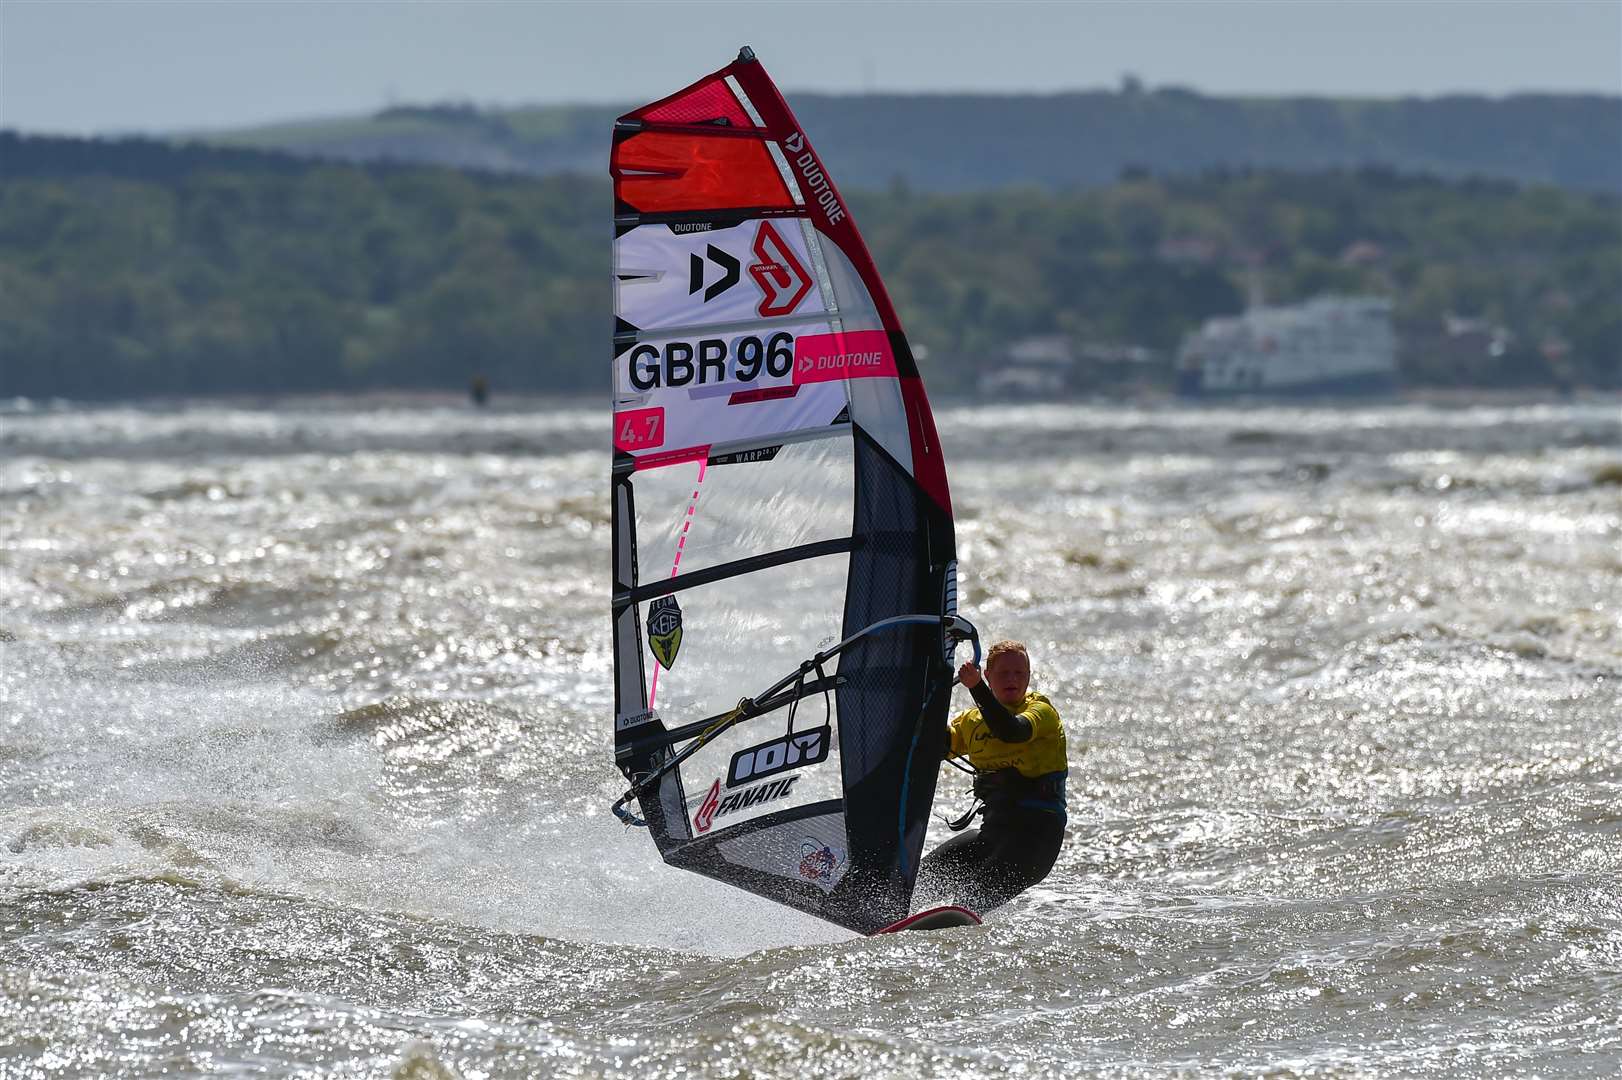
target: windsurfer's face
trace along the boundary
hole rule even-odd
[[[1029,659],[1021,653],[1009,651],[999,654],[985,669],[985,678],[996,698],[1005,706],[1021,704],[1028,690],[1030,679]]]

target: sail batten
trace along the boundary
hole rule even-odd
[[[615,192],[613,384],[615,756],[664,860],[866,933],[906,915],[942,749],[951,666],[944,621],[955,603],[954,538],[944,465],[913,354],[854,222],[824,165],[761,65],[745,50],[737,62],[616,121],[610,167]]]
[[[743,319],[731,322],[698,323],[682,326],[663,326],[655,328],[640,328],[614,335],[615,346],[634,344],[661,337],[691,337],[703,334],[745,333],[771,328],[783,328],[791,326],[831,322],[828,312],[768,318]],[[654,282],[663,278],[662,271],[658,278],[646,274],[643,279]]]

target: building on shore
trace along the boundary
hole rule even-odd
[[[1066,335],[1052,334],[1025,338],[1013,343],[995,366],[979,376],[977,389],[980,394],[992,397],[1050,397],[1064,393],[1068,388],[1076,357],[1070,342]]]
[[[1130,390],[1164,382],[1166,358],[1141,345],[1102,341],[1077,342],[1065,334],[1045,334],[1015,340],[978,379],[977,391],[984,396],[1006,398],[1049,398],[1124,389]]]
[[[1319,297],[1297,305],[1255,308],[1241,315],[1211,319],[1184,339],[1178,358],[1178,390],[1186,396],[1383,394],[1394,390],[1397,382],[1396,344],[1390,300],[1377,297]]]

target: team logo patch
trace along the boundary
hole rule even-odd
[[[801,860],[799,866],[799,875],[814,882],[829,882],[845,861],[845,855],[814,837],[805,837],[801,844]]]
[[[683,634],[682,625],[682,612],[674,596],[666,595],[653,601],[648,611],[646,624],[650,646],[659,663],[667,670],[672,668],[680,648]]]

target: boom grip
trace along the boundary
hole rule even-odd
[[[973,624],[957,615],[945,616],[945,633],[955,643],[965,640],[970,641],[972,647],[974,663],[979,666],[982,657],[981,644],[977,629]]]

